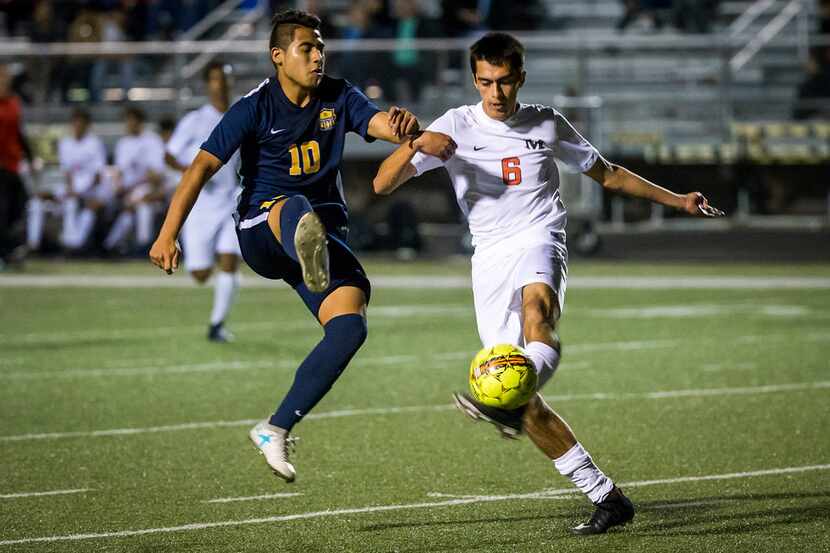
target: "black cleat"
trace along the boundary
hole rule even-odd
[[[209,341],[216,343],[229,343],[235,341],[235,336],[224,327],[223,323],[217,323],[209,326],[208,334],[207,337]]]
[[[624,525],[633,520],[635,513],[634,505],[623,493],[616,485],[603,502],[596,503],[596,509],[589,521],[572,528],[571,532],[576,535],[589,535],[604,534],[610,527]]]
[[[504,438],[511,439],[517,439],[522,433],[522,417],[525,411],[525,406],[512,410],[506,410],[488,406],[481,403],[472,398],[469,394],[456,392],[453,396],[456,406],[469,417],[475,420],[482,420],[495,425],[499,430]]]

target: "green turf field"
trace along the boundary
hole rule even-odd
[[[639,509],[634,524],[601,537],[570,537],[568,528],[590,516],[591,507],[528,441],[502,441],[490,425],[474,424],[450,407],[449,391],[466,387],[466,364],[479,347],[469,290],[377,287],[370,308],[370,338],[334,389],[294,433],[302,438],[293,459],[299,478],[289,486],[274,477],[246,439],[249,426],[268,415],[291,382],[294,367],[321,335],[297,298],[286,288],[244,288],[230,322],[239,342],[219,347],[203,340],[212,295],[209,288],[70,287],[5,285],[0,282],[0,551],[216,552],[223,551],[316,552],[763,551],[830,551],[830,266],[682,266],[574,264],[563,326],[564,362],[544,392],[603,469],[624,487]],[[708,280],[707,288],[616,289],[578,284],[587,277],[664,277],[773,277],[760,289]],[[53,264],[30,264],[33,274],[166,277],[141,265]],[[465,263],[368,264],[370,276],[465,276]],[[786,278],[813,277],[816,288],[791,287]]]

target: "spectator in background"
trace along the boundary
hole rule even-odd
[[[60,66],[60,87],[63,101],[70,101],[70,90],[73,85],[78,85],[90,92],[91,77],[93,62],[93,56],[70,56]],[[101,24],[98,15],[90,8],[86,6],[80,8],[77,15],[69,26],[67,39],[71,43],[93,43],[100,42],[102,34]]]
[[[131,57],[125,55],[105,56],[99,56],[92,67],[90,81],[90,95],[93,102],[101,101],[101,95],[107,75],[111,67],[117,67],[120,79],[120,87],[122,91],[121,99],[126,101],[128,92],[132,85],[134,74],[134,62]],[[126,40],[127,11],[121,6],[116,9],[107,11],[100,15],[101,27],[100,42],[107,43],[121,42]]]
[[[487,15],[479,7],[479,3],[486,3],[478,0],[441,0],[443,18],[444,30],[447,35],[452,38],[463,37],[467,36],[477,31],[483,30]]]
[[[624,10],[623,16],[616,26],[619,31],[623,31],[630,25],[641,18],[645,18],[650,24],[652,28],[659,29],[663,27],[665,14],[671,10],[672,6],[672,0],[623,0]]]
[[[20,176],[21,164],[24,158],[29,160],[32,167],[35,166],[31,150],[23,132],[21,103],[11,90],[11,75],[6,65],[0,62],[0,270],[8,264],[21,262],[26,253],[23,244],[23,224],[27,194],[24,184]]]
[[[719,3],[719,0],[674,0],[673,8],[675,25],[679,30],[689,33],[708,33],[711,29],[711,25],[716,20]]]
[[[830,118],[830,46],[820,46],[812,49],[806,70],[807,76],[799,88],[797,96],[797,103],[792,117],[799,120],[815,118]]]
[[[392,82],[387,84],[390,99],[401,103],[419,102],[423,85],[431,79],[430,71],[435,68],[435,63],[425,62],[427,58],[432,56],[432,52],[419,52],[413,45],[414,39],[435,37],[437,33],[430,21],[422,16],[419,4],[416,0],[396,0],[394,4],[394,13],[396,24],[395,36],[396,44],[392,57],[394,69]]]
[[[59,67],[65,63],[64,59],[52,57],[30,59],[28,71],[31,78],[33,102],[42,103],[50,100],[53,93],[52,83],[57,82],[59,78]],[[39,0],[34,7],[33,21],[29,39],[34,43],[40,43],[61,42],[65,40],[65,28],[57,18],[51,0]]]
[[[25,28],[31,19],[31,0],[0,0],[0,11],[4,16],[6,29],[6,33],[10,36],[16,36],[20,33],[25,32]]]
[[[72,113],[71,126],[71,133],[60,140],[58,146],[59,163],[65,179],[65,189],[57,199],[61,201],[63,219],[62,223],[61,244],[70,251],[80,250],[87,242],[94,226],[96,208],[108,205],[112,199],[112,190],[107,182],[103,182],[103,172],[106,166],[107,156],[105,146],[99,137],[90,132],[91,119],[89,113],[83,109],[77,109]],[[37,223],[30,220],[30,225],[34,231]],[[30,215],[34,214],[30,204]],[[32,233],[29,242],[33,242]],[[35,241],[32,246],[38,245]]]
[[[143,111],[132,106],[125,111],[125,125],[126,135],[116,142],[115,155],[115,163],[119,175],[116,188],[120,203],[120,212],[104,242],[104,248],[110,253],[122,246],[135,225],[136,229],[135,243],[138,250],[148,249],[153,236],[153,198],[163,185],[165,166],[164,158],[165,148],[161,138],[154,132],[145,128],[145,116]]]

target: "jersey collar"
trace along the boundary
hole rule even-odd
[[[505,130],[512,128],[516,122],[525,105],[517,101],[518,106],[516,111],[505,121],[501,121],[494,119],[487,115],[483,108],[483,102],[478,102],[473,108],[476,119],[483,125],[496,129]]]

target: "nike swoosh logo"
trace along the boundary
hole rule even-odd
[[[270,133],[273,135],[275,135],[283,132],[288,129],[270,129]]]
[[[478,151],[486,148],[486,146],[478,147],[474,146],[474,151]]]

